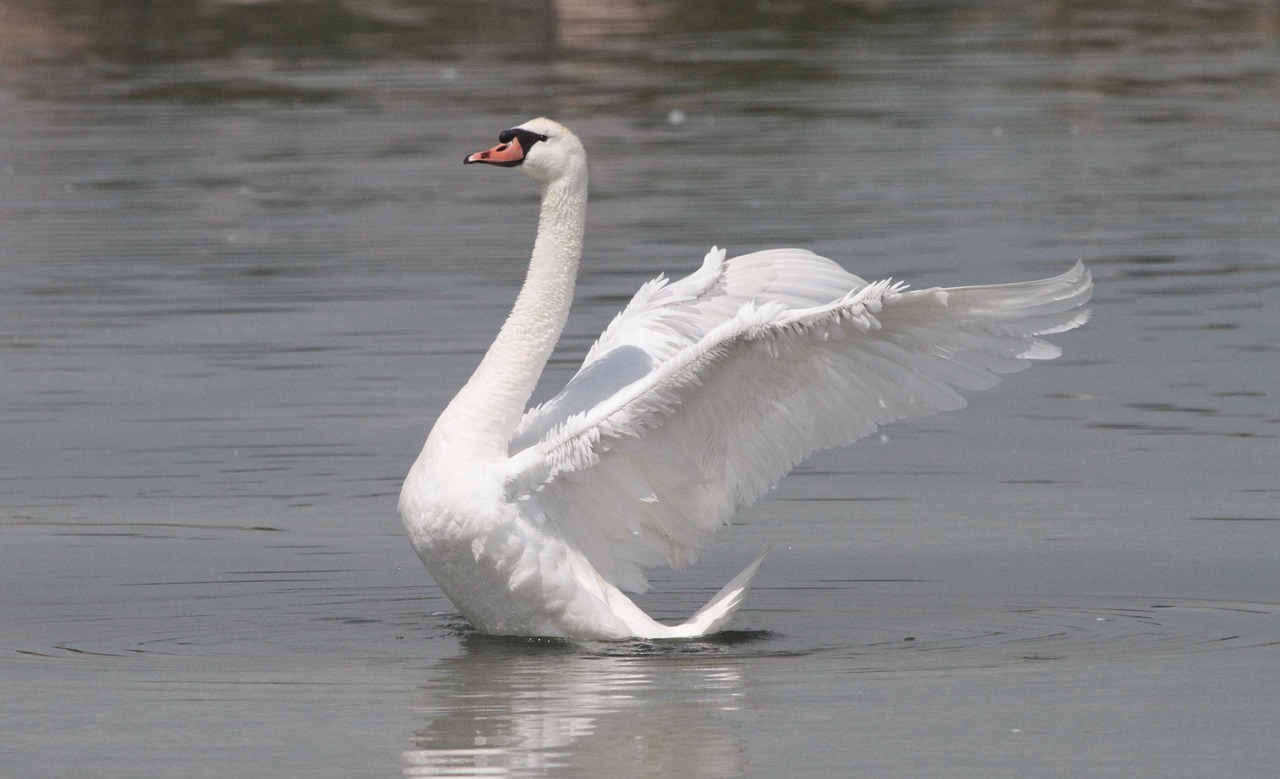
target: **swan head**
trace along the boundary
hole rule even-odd
[[[500,133],[498,146],[469,155],[464,160],[464,164],[480,163],[504,167],[517,167],[544,186],[562,178],[585,171],[585,150],[578,138],[565,127],[554,121],[543,117],[534,119]]]

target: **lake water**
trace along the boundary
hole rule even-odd
[[[1272,777],[1280,754],[1280,412],[1276,394],[1280,287],[1280,11],[1274,3],[557,2],[9,2],[0,6],[0,769],[5,777],[97,776]],[[486,638],[472,633],[417,562],[394,511],[399,486],[431,423],[474,366],[509,307],[531,246],[537,193],[524,176],[459,164],[504,129],[539,113],[570,123],[591,152],[592,200],[579,302],[539,396],[551,394],[635,287],[660,272],[690,272],[713,242],[738,253],[784,244],[811,247],[869,278],[892,276],[926,287],[1050,276],[1083,258],[1098,280],[1092,323],[1056,339],[1066,354],[974,397],[970,407],[814,457],[729,529],[695,567],[659,575],[641,605],[660,618],[683,619],[763,547],[773,550],[731,633],[698,643],[581,645]]]

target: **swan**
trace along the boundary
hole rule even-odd
[[[913,290],[891,279],[868,283],[827,259],[800,249],[774,249],[726,259],[726,250],[712,247],[695,273],[674,282],[661,276],[643,285],[592,346],[576,376],[550,401],[526,411],[526,405],[567,320],[581,255],[588,186],[586,155],[580,139],[559,123],[540,117],[500,133],[498,144],[463,161],[521,169],[541,186],[541,205],[532,257],[512,311],[473,374],[437,419],[403,485],[398,509],[415,551],[443,592],[480,633],[594,640],[690,638],[722,631],[741,603],[764,557],[756,558],[686,622],[671,626],[650,618],[623,592],[647,590],[647,568],[688,564],[735,511],[763,494],[804,457],[818,450],[848,444],[890,422],[963,407],[958,390],[986,389],[1033,360],[1053,359],[1062,351],[1036,336],[1073,329],[1087,321],[1092,277],[1081,263],[1055,278],[1011,284]]]

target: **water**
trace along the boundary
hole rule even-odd
[[[1280,698],[1280,521],[1275,364],[1280,338],[1273,303],[1280,277],[1280,13],[1272,3],[1098,4],[513,4],[17,3],[0,15],[0,593],[0,758],[6,776],[781,776],[1269,776],[1280,755],[1272,732]],[[946,285],[1042,277],[1084,258],[1098,279],[1094,322],[1059,339],[1065,358],[1016,376],[957,413],[886,429],[885,436],[815,457],[730,529],[696,567],[660,575],[641,604],[659,618],[683,619],[764,546],[774,550],[732,633],[699,643],[587,645],[489,639],[472,633],[419,566],[394,516],[395,495],[428,427],[493,337],[522,274],[537,208],[532,185],[517,175],[458,164],[508,126],[541,112],[565,120],[587,141],[593,165],[586,265],[569,331],[539,393],[550,394],[637,285],[660,272],[687,273],[713,242],[737,252],[796,243],[836,258],[861,275]]]

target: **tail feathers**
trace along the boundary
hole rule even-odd
[[[680,638],[700,637],[715,633],[726,627],[734,614],[743,602],[753,579],[757,573],[767,554],[767,549],[717,592],[715,596],[686,622],[670,628],[669,637]]]

